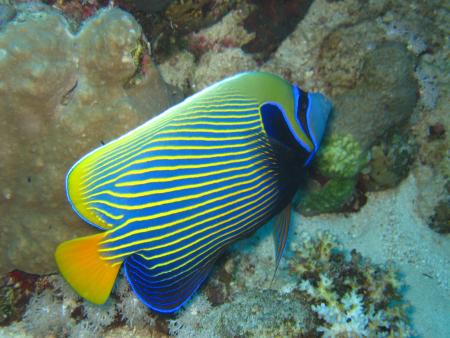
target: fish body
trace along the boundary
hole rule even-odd
[[[289,223],[289,204],[298,186],[296,171],[309,162],[319,146],[331,106],[321,94],[306,93],[277,76],[267,73],[253,72],[239,74],[205,89],[123,136],[89,153],[77,162],[67,174],[66,187],[68,199],[79,216],[89,223],[104,231],[100,234],[62,243],[57,249],[55,256],[61,273],[80,295],[95,303],[103,303],[108,296],[119,268],[123,264],[128,281],[139,299],[153,310],[160,312],[174,312],[183,305],[207,277],[216,259],[232,243],[253,231],[281,212],[284,216],[277,224],[275,232],[277,265],[286,241]]]

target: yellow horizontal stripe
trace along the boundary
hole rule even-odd
[[[115,144],[108,144],[104,147],[111,147],[114,145],[114,148],[107,152],[103,152],[99,158],[93,154],[87,159],[85,164],[88,171],[92,169],[98,170],[115,161],[126,156],[134,155],[130,152],[137,148],[149,145],[157,141],[153,139],[165,127],[169,125],[171,126],[177,123],[167,123],[158,129],[150,130],[145,133],[137,135],[130,133],[134,136],[130,139],[127,134],[127,141]],[[248,115],[234,116],[223,115],[224,118],[238,118],[255,117],[259,114],[246,114]],[[195,120],[200,117],[195,117],[188,119],[171,119],[174,121],[180,121]],[[119,146],[121,150],[117,151],[116,150]],[[190,126],[194,122],[189,122]],[[184,122],[183,126],[187,126]],[[237,125],[236,123],[232,123],[233,125]],[[122,154],[124,156],[117,157]],[[119,139],[115,140],[119,142]]]
[[[153,167],[142,169],[130,170],[120,175],[102,183],[82,193],[86,196],[82,200],[90,198],[89,197],[88,193],[101,187],[115,182],[120,179],[127,176],[147,173],[151,172],[164,170],[167,171],[171,171],[187,169],[195,169],[206,168],[211,167],[212,168],[222,164],[226,162],[231,163],[231,161],[223,161],[221,162],[215,162],[200,164],[182,165]],[[173,160],[178,158],[175,156],[155,156],[154,158],[150,159],[146,162],[161,160]],[[244,152],[240,152],[240,154],[234,153],[237,155],[250,154],[256,149],[251,149]],[[244,158],[238,160],[247,161],[256,157],[254,156],[248,156]],[[188,159],[200,159],[206,157],[198,157],[194,155]],[[186,159],[186,156],[180,156],[179,159]],[[222,157],[218,155],[213,158]],[[125,184],[123,183],[116,183],[119,184]]]
[[[258,176],[246,181],[236,183],[226,186],[224,186],[204,192],[163,200],[136,205],[126,205],[114,203],[104,200],[97,199],[88,201],[86,204],[90,205],[93,204],[101,204],[123,210],[139,210],[152,207],[176,203],[188,200],[207,196],[218,192],[225,191],[231,188],[237,187],[255,182],[259,180],[264,176],[270,173],[270,171],[266,171]],[[254,189],[254,186],[240,191],[234,192],[227,195],[212,199],[206,202],[200,203],[193,206],[171,210],[161,214],[170,215],[174,214],[208,204],[212,202],[221,200]],[[264,166],[254,171],[257,172],[268,168]],[[153,193],[158,195],[160,190],[154,190]],[[246,178],[251,175],[250,173],[245,175]]]
[[[176,117],[190,116],[198,114],[200,115],[204,113],[214,113],[218,114],[227,113],[250,112],[254,112],[257,111],[257,107],[255,106],[250,106],[252,107],[238,108],[231,108],[221,109],[220,107],[216,107],[209,109],[200,109],[203,107],[189,107],[176,115]]]
[[[232,224],[225,227],[219,229],[188,244],[170,251],[155,255],[151,256],[148,256],[144,253],[140,254],[141,257],[147,260],[155,259],[171,255],[184,250],[190,247],[194,246],[198,243],[236,226],[236,224]],[[215,225],[204,228],[189,235],[166,244],[151,248],[142,250],[146,252],[152,250],[159,248],[171,246],[178,243],[195,236],[199,234],[218,227],[223,224],[230,221],[241,217],[241,215],[237,215],[229,219],[224,220]],[[222,236],[215,237],[213,241],[209,241],[207,245],[216,240],[222,238],[226,235],[232,233],[237,232],[243,229],[252,223],[256,223],[260,217],[254,218],[254,214],[250,213],[239,221],[243,222],[247,222],[243,224],[243,225],[221,235]],[[266,211],[259,215],[263,217],[268,213],[275,202],[273,195],[269,201],[265,200],[261,202],[268,203],[266,207]],[[254,206],[250,209],[244,212],[254,211],[256,208],[260,208],[262,203]],[[197,251],[204,246],[195,249],[197,250],[190,251],[190,255],[191,254]]]
[[[260,130],[260,126],[256,126],[248,128],[238,128],[236,125],[236,128],[224,129],[218,129],[196,128],[185,128],[167,129],[159,133],[159,135],[162,135],[176,133],[193,133],[194,135],[197,133],[229,133],[229,134],[245,132],[257,130]],[[227,140],[229,139],[228,135],[227,137],[223,138],[223,140]]]
[[[192,135],[194,136],[179,136],[163,137],[159,137],[153,141],[154,143],[158,142],[173,141],[224,141],[243,140],[248,139],[252,136],[248,135],[233,136],[217,137],[210,137],[198,136]],[[202,147],[200,146],[188,145],[190,146],[182,146],[188,149],[197,149],[194,147]],[[173,149],[173,146],[165,146],[167,150]],[[211,147],[206,146],[205,150],[206,149],[211,149]],[[259,125],[258,127],[253,129],[259,129]],[[217,146],[220,147],[226,147],[224,146]]]
[[[257,102],[252,100],[247,100],[243,102],[240,100],[242,102],[230,103],[230,100],[224,100],[222,101],[209,101],[205,104],[198,104],[197,102],[187,105],[184,110],[180,111],[182,112],[196,110],[200,109],[201,110],[205,109],[210,110],[215,110],[219,109],[222,110],[223,108],[241,106],[245,106],[247,107],[237,108],[238,109],[253,109],[257,108]]]
[[[254,220],[248,222],[235,231],[230,232],[222,235],[208,242],[185,254],[164,262],[159,263],[152,266],[149,270],[153,270],[159,267],[163,267],[176,262],[191,255],[196,252],[200,251],[200,250],[214,242],[218,239],[223,238],[224,236],[242,229],[246,227],[253,223],[253,226],[256,226],[258,221],[266,216],[268,212],[267,212],[260,215]],[[234,236],[227,237],[218,242],[210,247],[209,249],[215,248],[226,242],[230,241],[238,237],[243,233],[239,232],[232,235]],[[203,252],[200,253],[189,260],[165,272],[166,273],[172,272],[177,270],[201,256]],[[157,275],[161,275],[161,273]]]
[[[184,175],[176,175],[168,177],[158,178],[152,178],[141,180],[129,181],[115,184],[115,187],[123,187],[141,185],[151,183],[156,183],[169,182],[186,179],[193,178],[207,177],[229,172],[246,169],[254,165],[254,164],[244,166],[236,167],[220,170],[216,170],[204,173],[199,173]],[[164,171],[186,169],[197,169],[220,166],[224,165],[245,162],[262,156],[256,155],[245,157],[234,160],[224,161],[218,162],[214,162],[214,166],[209,163],[205,164],[193,165],[171,166],[167,166],[155,167],[138,170],[130,171],[129,174],[139,174],[152,172],[157,171]]]
[[[134,147],[138,147],[142,144],[144,144],[160,130],[166,126],[170,120],[172,114],[167,114],[162,118],[154,118],[151,120],[136,128],[98,149],[100,154],[96,156],[95,151],[87,158],[83,161],[83,165],[85,165],[88,170],[94,167],[98,170],[109,163],[103,163],[104,160],[112,161],[116,160],[115,156],[125,153],[129,153]],[[109,148],[113,149],[108,150]]]
[[[168,122],[172,118],[178,114],[183,113],[183,109],[187,109],[190,110],[195,107],[195,100],[188,102],[190,100],[185,100],[185,101],[176,106],[170,108],[163,113],[155,117],[128,133],[124,136],[113,141],[116,149],[126,145],[128,149],[134,143],[145,134],[147,139],[149,133],[157,131],[157,128],[162,126]],[[230,102],[226,97],[216,96],[221,100],[216,100],[208,98],[204,100],[209,104],[197,106],[200,107],[213,108],[215,103],[219,103],[219,106],[224,106],[223,102]],[[257,104],[256,101],[247,99],[247,97],[241,95],[238,97],[231,95],[230,98],[234,98],[240,100],[245,99],[245,104]],[[95,165],[99,158],[86,158],[86,166]],[[229,103],[228,106],[234,106],[237,104]],[[112,154],[102,153],[108,157]],[[105,146],[113,146],[110,143]],[[203,101],[197,100],[199,104]],[[113,155],[118,154],[113,151]],[[198,95],[198,99],[202,98]]]
[[[129,162],[129,158],[119,162],[116,166],[128,162],[127,164],[95,179],[84,185],[81,190],[85,193],[96,189],[104,184],[94,187],[86,191],[87,188],[104,179],[136,164],[153,162],[159,160],[169,160],[184,159],[188,160],[214,158],[239,155],[238,151],[235,152],[221,153],[210,155],[182,155],[160,156],[147,157]],[[242,147],[250,146],[258,143],[261,140],[255,139],[254,140],[247,142],[237,144],[208,146],[161,146],[143,150],[133,156],[132,158],[153,152],[163,150],[208,150],[231,149]],[[96,173],[93,177],[97,176],[105,171],[104,169],[101,173]]]
[[[271,195],[269,200],[260,201],[263,199],[261,198],[257,198],[261,203],[257,205],[254,206],[250,209],[244,211],[250,214],[241,220],[243,222],[248,220],[250,221],[233,230],[218,237],[221,238],[227,234],[238,231],[246,227],[252,223],[257,223],[259,218],[264,217],[270,210],[270,209],[275,202],[275,195]],[[239,218],[243,215],[239,214],[215,224],[168,243],[151,247],[147,249],[136,250],[112,256],[108,256],[109,260],[119,259],[132,254],[143,251],[147,252],[174,245],[193,237],[198,234],[205,232],[212,229],[219,228],[222,224]],[[226,227],[221,228],[182,247],[178,247],[174,250],[151,256],[146,256],[145,252],[139,255],[146,260],[150,260],[167,256],[186,249],[200,242],[217,234],[218,233],[236,226],[233,224]],[[99,252],[108,252],[150,242],[152,241],[147,239],[148,240],[141,240],[129,243],[125,245],[118,247],[99,249]],[[249,212],[261,207],[262,203],[267,203],[269,204],[265,207],[266,211],[261,215],[256,218],[255,219],[253,214]],[[256,201],[252,201],[243,206],[226,213],[229,214],[239,209],[241,209]],[[269,193],[266,193],[261,197],[266,197]],[[189,253],[191,254],[199,250],[197,249]],[[221,216],[217,216],[211,219],[222,217]],[[191,229],[196,226],[190,226]],[[172,231],[170,235],[175,234]],[[187,229],[181,229],[184,231]],[[205,223],[206,221],[201,222]]]
[[[182,103],[189,105],[194,104],[199,104],[203,102],[206,104],[213,102],[219,103],[224,102],[229,102],[230,99],[243,100],[255,100],[245,95],[241,95],[237,93],[234,93],[230,91],[226,91],[224,92],[222,88],[219,95],[213,95],[212,92],[199,92],[191,96],[186,99]]]
[[[110,239],[106,239],[100,244],[115,242],[128,237],[138,234],[143,233],[150,232],[171,227],[175,225],[183,223],[196,218],[203,215],[213,212],[217,210],[223,209],[231,205],[236,204],[246,199],[250,199],[254,197],[259,195],[261,191],[257,191],[246,196],[240,198],[234,201],[228,202],[219,206],[212,208],[207,209],[190,216],[182,218],[178,220],[165,224],[166,225],[152,226],[151,228],[139,229],[131,231],[119,236]],[[134,222],[138,221],[142,221],[151,220],[160,217],[166,216],[165,214],[163,215],[142,216],[140,217],[132,218],[128,220],[119,226],[115,227],[114,229],[110,230],[109,234],[111,234]],[[170,236],[171,234],[166,234],[161,236],[152,238],[152,241],[154,241],[165,238]],[[276,189],[271,186],[276,185],[273,181],[268,187],[272,187],[271,192],[272,192]],[[192,227],[186,227],[178,231],[186,231]],[[266,183],[267,182],[261,182],[257,187],[257,188]],[[173,234],[178,233],[178,232],[174,232]],[[216,216],[221,217],[222,215]]]
[[[213,122],[205,121],[203,122],[189,122],[189,125],[203,125],[222,126],[233,126],[248,125],[255,124],[255,121],[235,122],[219,122],[215,121]],[[186,123],[170,123],[169,126],[172,127],[178,127],[178,126],[182,127],[186,126]],[[217,129],[218,131],[222,129]]]
[[[253,113],[251,114],[232,115],[226,114],[217,114],[213,115],[209,114],[198,114],[194,116],[182,116],[182,118],[178,117],[172,119],[176,122],[194,120],[199,120],[207,118],[214,119],[242,119],[254,117],[258,117],[259,113]]]
[[[180,269],[203,255],[203,253],[201,253],[196,256],[180,265],[177,266],[169,270],[160,272],[160,273],[154,275],[153,277],[161,276]],[[227,244],[232,242],[242,234],[237,234],[229,238],[225,239],[219,242],[212,246],[209,250],[219,247],[220,248],[225,247]],[[178,275],[185,273],[193,269],[207,259],[213,255],[218,251],[215,250],[206,255],[200,260],[198,262],[191,266],[186,270],[181,271]],[[148,270],[152,270],[162,265],[166,265],[165,263],[160,263],[153,266]],[[253,227],[249,227],[249,231],[256,226],[256,223]],[[171,276],[172,279],[175,276]]]
[[[140,244],[153,242],[179,234],[200,226],[203,224],[222,218],[239,210],[243,209],[256,202],[264,201],[268,195],[269,199],[277,193],[274,187],[275,183],[273,183],[267,187],[273,187],[262,195],[260,190],[246,197],[250,201],[241,206],[235,207],[223,213],[218,214],[180,229],[170,232],[160,236],[151,237],[146,239],[136,241],[112,247],[98,249],[102,252],[110,252]],[[189,217],[166,224],[165,227],[171,227],[177,225],[208,213],[216,211],[222,208],[224,208],[237,203],[234,201],[196,214]],[[112,243],[124,238],[134,235],[154,230],[152,226],[152,229],[139,229],[112,239],[107,239],[101,242],[101,244],[108,243]],[[193,236],[193,234],[189,234],[189,235],[166,244],[155,246],[147,250],[158,249],[167,246],[175,244]],[[114,259],[134,253],[134,251],[131,252],[107,257],[109,259]],[[207,228],[208,229],[212,229],[222,224],[228,220],[228,219]],[[238,200],[238,202],[242,201],[246,198],[242,198]],[[240,215],[229,218],[234,219]],[[255,200],[251,198],[257,196]]]
[[[115,220],[119,220],[123,218],[125,216],[121,215],[114,215],[100,208],[96,207],[89,207],[86,209],[91,210],[92,210],[100,213],[110,218]]]
[[[110,190],[106,190],[90,195],[90,198],[100,195],[105,194],[116,197],[125,198],[134,198],[148,196],[156,194],[162,194],[177,191],[198,188],[208,186],[214,184],[225,182],[235,179],[245,177],[251,175],[260,170],[261,169],[256,169],[248,173],[245,173],[212,180],[199,183],[182,185],[174,187],[163,189],[153,190],[136,193],[118,193]],[[221,172],[227,172],[246,169],[257,166],[265,161],[261,160],[259,162],[253,163],[249,165],[238,168],[228,169]],[[202,176],[209,176],[214,175],[219,173],[207,173]],[[199,175],[189,175],[192,177],[199,177]]]

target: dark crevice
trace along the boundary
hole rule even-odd
[[[244,26],[247,31],[255,33],[255,38],[246,44],[242,48],[245,52],[255,54],[258,61],[263,62],[267,60],[273,52],[277,49],[280,44],[296,27],[299,22],[305,17],[313,0],[285,0],[281,1],[277,0],[248,0],[249,3],[256,5],[255,10],[244,20]]]

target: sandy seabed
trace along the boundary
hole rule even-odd
[[[369,194],[367,204],[357,213],[345,215],[341,214],[332,214],[306,218],[295,213],[292,235],[290,239],[291,245],[295,245],[295,237],[304,231],[313,235],[320,231],[327,231],[334,235],[343,245],[345,249],[355,249],[379,265],[391,261],[398,268],[405,286],[404,297],[412,305],[412,324],[419,337],[450,337],[450,326],[448,321],[450,314],[450,237],[438,234],[431,230],[418,214],[416,210],[416,205],[419,192],[414,173],[410,175],[397,189]]]

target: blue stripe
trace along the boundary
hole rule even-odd
[[[130,143],[125,137],[120,140],[125,143],[104,154],[94,163],[90,164],[85,179],[84,202],[107,223],[113,225],[113,230],[108,231],[101,247],[101,255],[108,260],[118,255],[125,260],[125,272],[136,295],[149,307],[159,312],[172,312],[182,306],[206,277],[217,256],[230,244],[260,226],[272,217],[280,201],[280,179],[277,175],[278,164],[262,127],[256,101],[235,99],[225,105],[189,100],[184,103],[186,109],[171,113],[170,118],[154,126],[150,123],[139,130],[139,134],[129,133]]]

